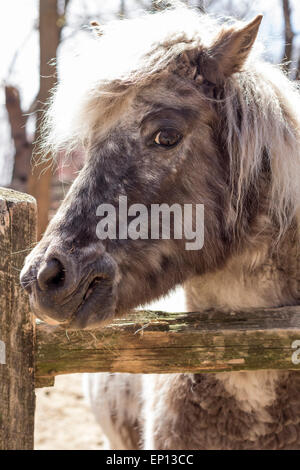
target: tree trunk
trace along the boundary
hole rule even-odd
[[[38,143],[41,137],[41,126],[46,104],[50,95],[50,91],[56,83],[56,67],[51,65],[51,61],[56,58],[56,54],[60,39],[60,31],[58,7],[57,0],[40,0],[39,11],[40,15],[39,22],[40,44],[40,88],[38,97],[37,125],[35,139]],[[29,193],[36,197],[38,208],[38,238],[39,240],[48,225],[48,215],[50,203],[50,195],[52,175],[51,154],[42,158],[38,151],[35,157],[35,164],[31,175],[29,179]]]
[[[285,28],[285,46],[284,50],[283,59],[282,59],[285,63],[285,67],[288,72],[290,70],[291,60],[292,60],[293,44],[294,34],[292,30],[291,19],[291,11],[290,4],[289,0],[282,0],[283,11]]]

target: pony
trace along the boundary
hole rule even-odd
[[[262,17],[258,16],[248,23],[232,20],[219,21],[178,4],[166,11],[115,22],[103,28],[96,24],[96,36],[86,53],[79,56],[77,69],[59,83],[53,94],[45,119],[42,147],[47,156],[81,149],[85,154],[85,163],[41,240],[28,256],[21,274],[21,283],[28,292],[33,310],[40,319],[70,328],[95,328],[132,309],[161,297],[178,285],[184,286],[188,311],[216,308],[228,313],[234,309],[256,308],[298,304],[300,299],[299,229],[300,177],[300,93],[279,68],[265,62],[256,39]],[[114,449],[297,449],[300,441],[300,374],[295,371],[262,370],[208,374],[170,374],[164,375],[96,374],[88,377],[89,394],[94,412]],[[204,247],[200,250],[187,250],[184,237],[158,238],[97,237],[97,209],[102,203],[117,207],[120,196],[127,197],[128,205],[179,204],[204,204]],[[120,222],[117,208],[116,223]]]

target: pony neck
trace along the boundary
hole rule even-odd
[[[222,310],[233,309],[273,307],[300,304],[300,251],[299,234],[296,223],[292,224],[278,242],[274,245],[275,233],[271,226],[267,228],[268,219],[262,215],[254,233],[246,237],[242,247],[230,256],[222,267],[218,269],[193,278],[186,283],[185,288],[188,311],[195,311],[210,308],[217,308]]]

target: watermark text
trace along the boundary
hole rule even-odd
[[[292,355],[292,363],[295,365],[299,365],[300,363],[300,340],[294,340],[291,346],[293,350],[294,348],[295,350]]]
[[[98,223],[96,229],[97,236],[100,240],[111,239],[113,240],[118,239],[123,240],[128,239],[135,240],[139,239],[146,240],[146,239],[157,240],[161,239],[168,240],[172,239],[179,240],[183,239],[186,241],[185,246],[185,250],[200,250],[204,244],[204,204],[175,204],[169,205],[164,203],[160,204],[151,204],[149,208],[145,205],[136,203],[128,206],[127,200],[127,196],[120,196],[117,207],[108,203],[102,204],[98,206],[96,213],[101,219]]]

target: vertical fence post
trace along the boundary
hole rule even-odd
[[[34,373],[34,345],[35,337],[34,325],[28,302],[27,295],[23,292],[19,283],[19,275],[25,258],[36,241],[36,205],[33,197],[7,189],[0,189],[0,337],[1,345],[0,352],[2,356],[0,360],[0,450],[33,449],[35,400]]]

